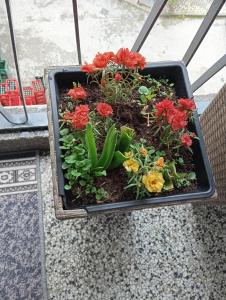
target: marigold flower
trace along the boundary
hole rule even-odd
[[[150,192],[156,193],[160,193],[161,192],[165,181],[164,180],[162,173],[154,171],[149,171],[147,175],[143,175],[142,177],[142,181],[146,189]]]
[[[191,110],[191,111],[195,109],[196,107],[196,106],[193,100],[191,99],[186,99],[180,98],[182,99],[178,99],[179,107],[180,110]]]
[[[122,79],[122,75],[120,73],[116,73],[114,78],[116,82],[117,81],[120,81]]]
[[[85,99],[87,96],[87,94],[83,87],[79,86],[81,87],[74,87],[74,88],[69,90],[68,95],[74,100]]]
[[[182,145],[186,147],[190,147],[192,144],[192,140],[188,133],[184,133],[181,137],[181,141]]]
[[[123,164],[123,165],[128,172],[132,172],[136,173],[139,169],[139,164],[137,160],[133,159],[130,159],[126,160]]]
[[[148,155],[148,152],[146,148],[142,147],[139,149],[140,154],[145,157]]]
[[[186,127],[188,122],[187,118],[188,118],[186,111],[181,111],[177,109],[172,109],[171,111],[170,109],[167,115],[167,120],[168,122],[171,126],[174,131],[177,131]]]
[[[81,71],[91,74],[96,72],[97,71],[94,65],[93,64],[89,64],[85,63],[86,64],[81,66]]]
[[[160,102],[155,105],[156,111],[156,116],[159,117],[165,117],[168,113],[170,110],[174,109],[174,104],[172,100],[165,98],[167,99],[164,99]]]
[[[97,105],[97,110],[100,115],[104,117],[108,117],[109,116],[113,113],[113,109],[112,109],[111,105],[102,102]]]
[[[163,157],[159,157],[159,158],[156,162],[156,166],[160,168],[163,168],[164,166],[164,158]]]
[[[93,61],[93,65],[97,68],[105,68],[109,62],[109,61],[114,59],[115,56],[113,52],[104,52],[103,54],[99,53],[97,53]]]
[[[128,158],[132,158],[133,156],[134,155],[132,151],[128,151],[130,152],[126,152],[125,151],[124,156]]]

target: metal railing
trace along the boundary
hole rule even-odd
[[[213,1],[208,11],[199,28],[182,59],[186,66],[188,65],[205,37],[207,33],[224,4],[225,4],[226,0],[213,0]],[[9,123],[18,125],[28,123],[28,115],[24,98],[20,75],[15,42],[11,11],[10,4],[10,0],[5,0],[6,7],[9,26],[10,34],[16,70],[24,112],[24,118],[19,122],[14,120],[4,109],[0,107],[0,113]],[[156,0],[132,48],[132,51],[138,51],[140,50],[159,16],[167,3],[167,0]],[[225,54],[213,65],[192,84],[192,88],[193,92],[199,88],[207,81],[224,67],[226,66],[226,54]],[[78,15],[77,0],[72,0],[73,11],[75,32],[77,53],[78,57],[78,61],[81,66],[82,63],[81,48],[80,43],[79,28]]]

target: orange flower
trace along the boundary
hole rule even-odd
[[[164,166],[164,159],[165,158],[161,157],[156,161],[156,166],[160,168],[163,168]]]
[[[148,155],[148,152],[146,148],[142,147],[139,149],[140,154],[145,157]]]

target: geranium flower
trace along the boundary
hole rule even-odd
[[[197,107],[196,106],[193,100],[191,99],[186,99],[180,98],[182,99],[178,99],[179,107],[180,110],[193,110]]]
[[[120,73],[116,73],[114,78],[116,82],[117,81],[120,81],[122,79],[122,75]]]
[[[97,71],[94,65],[93,64],[89,64],[85,63],[86,64],[81,66],[81,71],[91,74],[96,72]]]
[[[164,180],[162,173],[154,171],[149,171],[147,175],[143,175],[142,180],[143,183],[146,189],[150,192],[158,193],[161,192],[162,189],[165,181]]]
[[[139,164],[137,160],[133,159],[130,159],[126,160],[123,164],[124,168],[128,171],[126,172],[132,172],[136,173],[139,169]]]
[[[79,86],[81,87],[74,87],[74,88],[69,90],[68,95],[74,100],[85,99],[87,96],[87,94],[83,87]]]
[[[182,145],[186,147],[190,147],[192,144],[192,140],[188,133],[184,133],[181,137],[181,141]]]
[[[188,122],[187,117],[188,117],[186,111],[181,111],[177,109],[172,109],[168,111],[167,116],[168,123],[169,123],[174,131],[177,131],[186,127]]]
[[[104,52],[103,54],[99,53],[97,53],[93,61],[93,65],[97,68],[105,68],[110,61],[111,60],[113,60],[115,56],[113,52]]]
[[[155,113],[157,117],[165,117],[168,113],[169,111],[174,109],[174,104],[172,100],[166,98],[166,99],[163,100],[155,105],[156,113]]]
[[[113,113],[113,109],[112,109],[111,105],[102,102],[97,105],[97,110],[100,115],[104,117],[108,117],[109,116]]]
[[[155,163],[157,167],[162,168],[164,167],[164,158],[163,157],[159,157],[159,159],[155,162],[157,163]]]

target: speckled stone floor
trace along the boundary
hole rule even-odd
[[[42,189],[44,204],[45,232],[46,264],[49,299],[60,300],[129,300],[133,299],[146,300],[152,299],[167,300],[207,299],[216,300],[226,300],[226,207],[220,206],[194,206],[190,205],[161,208],[136,212],[93,217],[89,219],[61,221],[55,219],[53,208],[50,157],[41,157]]]

